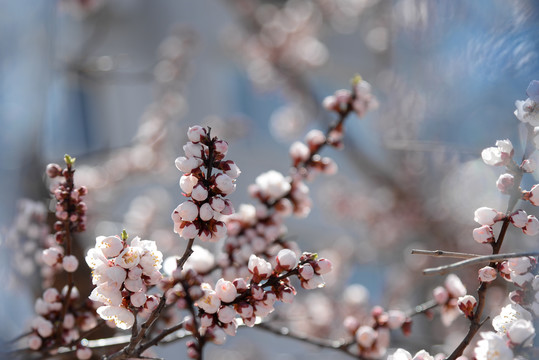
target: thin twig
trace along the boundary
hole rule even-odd
[[[433,268],[428,268],[423,270],[423,274],[428,275],[441,275],[460,267],[471,265],[484,262],[497,262],[508,259],[522,257],[527,256],[531,256],[535,257],[539,256],[539,252],[533,252],[511,253],[498,254],[494,255],[477,256],[477,257],[461,261],[451,264],[437,267]]]
[[[421,304],[406,312],[407,317],[412,317],[421,314],[438,306],[440,305],[434,300],[430,300]]]
[[[424,255],[432,256],[437,257],[461,258],[466,259],[473,258],[481,256],[481,255],[467,253],[455,252],[439,250],[430,250],[412,249],[411,254]]]

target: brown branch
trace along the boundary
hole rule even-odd
[[[424,255],[426,255],[436,257],[462,258],[466,259],[473,258],[481,256],[481,255],[467,253],[455,252],[439,250],[430,250],[412,249],[411,254]]]

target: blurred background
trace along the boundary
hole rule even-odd
[[[77,239],[80,255],[93,245],[95,236],[117,234],[125,227],[129,233],[156,241],[166,255],[181,254],[186,243],[172,232],[171,211],[182,201],[174,159],[181,155],[187,127],[197,124],[212,126],[212,133],[230,142],[229,157],[243,170],[232,199],[236,205],[250,201],[246,190],[259,174],[272,168],[286,174],[290,166],[288,146],[312,128],[326,129],[335,117],[319,106],[324,97],[341,88],[349,88],[349,80],[357,72],[372,85],[381,106],[361,120],[353,116],[347,121],[344,151],[327,150],[325,154],[335,159],[340,169],[336,176],[317,178],[310,186],[314,207],[308,218],[288,220],[288,233],[306,251],[317,251],[337,264],[325,290],[301,294],[293,306],[277,310],[294,330],[327,338],[343,337],[342,319],[349,313],[365,313],[374,304],[405,310],[429,299],[432,291],[444,278],[421,276],[423,267],[442,265],[442,260],[409,255],[412,248],[437,249],[483,253],[487,251],[471,239],[474,209],[484,205],[505,211],[507,199],[496,191],[495,181],[502,170],[485,166],[480,159],[481,150],[506,137],[514,143],[517,159],[522,155],[524,133],[513,113],[515,100],[525,100],[527,83],[539,77],[539,4],[533,1],[319,0],[195,0],[79,0],[45,1],[1,1],[0,26],[0,203],[1,272],[8,285],[0,295],[3,339],[25,331],[32,316],[34,297],[41,295],[42,277],[33,259],[47,228],[42,222],[51,203],[43,170],[50,161],[62,164],[64,153],[77,158],[76,183],[88,187],[88,230]],[[208,359],[322,359],[338,355],[256,330],[241,330],[222,347],[208,346]],[[395,334],[393,346],[403,346],[412,351],[422,348],[450,351],[461,339],[466,322],[457,322],[452,333],[439,326],[439,319],[416,318],[411,338]],[[537,249],[536,239],[525,239],[514,229],[506,250]],[[493,308],[505,301],[506,286],[502,281],[490,291]],[[469,289],[476,287],[475,274],[467,268],[459,271]],[[161,356],[184,353],[183,344],[158,349]],[[530,175],[522,187],[529,189],[534,182]]]

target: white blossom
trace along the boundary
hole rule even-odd
[[[513,360],[513,354],[512,350],[508,347],[505,340],[499,335],[493,332],[481,332],[480,335],[482,339],[478,341],[474,351],[475,356],[476,360]]]

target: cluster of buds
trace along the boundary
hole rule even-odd
[[[173,212],[171,216],[174,222],[174,231],[187,240],[199,236],[202,241],[218,241],[226,236],[226,225],[218,219],[222,215],[231,215],[234,211],[232,205],[225,197],[233,192],[236,187],[235,180],[241,172],[235,163],[230,160],[224,160],[229,146],[225,141],[210,137],[210,129],[206,130],[200,126],[189,127],[188,134],[189,142],[184,146],[185,156],[177,158],[175,162],[178,169],[185,173],[180,179],[180,186],[185,196],[191,199],[179,205]],[[221,171],[212,174],[213,170]]]
[[[441,306],[441,318],[442,322],[445,326],[449,326],[459,315],[459,299],[467,294],[466,288],[460,279],[455,274],[449,274],[446,279],[443,286],[436,287],[433,291],[434,300]]]
[[[537,106],[539,99],[539,81],[533,79],[529,85],[526,92],[528,97],[525,101],[517,100],[515,103],[516,109],[514,113],[517,118],[524,123],[527,123],[535,127],[539,126],[539,106]]]
[[[147,294],[149,287],[158,284],[162,277],[160,270],[162,262],[162,253],[158,251],[155,242],[150,240],[142,240],[138,237],[134,238],[128,246],[127,241],[127,235],[124,230],[122,237],[116,236],[97,236],[95,247],[88,250],[86,261],[88,265],[92,270],[92,283],[97,286],[92,292],[89,299],[105,304],[97,309],[97,313],[105,320],[114,320],[115,325],[121,329],[127,329],[132,327],[136,316],[136,312],[148,313],[154,310],[158,302],[154,296]]]
[[[79,299],[79,291],[74,287],[69,295],[70,301],[66,301],[67,291],[67,286],[60,292],[54,288],[49,288],[45,290],[41,298],[37,299],[35,305],[35,311],[37,315],[32,321],[32,333],[27,337],[29,349],[36,350],[46,349],[54,345],[67,345],[79,339],[80,331],[87,331],[93,329],[97,324],[97,319],[89,304],[84,304],[84,306],[73,306],[72,304]],[[91,355],[91,350],[79,344],[77,354],[77,359],[88,359]],[[58,334],[55,328],[55,324],[61,321],[62,325],[59,329]],[[64,308],[64,303],[69,303],[68,307]],[[88,357],[85,356],[89,353]]]
[[[367,319],[360,322],[356,317],[348,316],[344,321],[344,326],[347,330],[354,338],[357,344],[360,357],[365,358],[381,358],[386,352],[390,343],[390,330],[401,329],[404,335],[409,335],[411,331],[411,320],[403,311],[397,310],[390,310],[386,312],[383,308],[376,306],[371,310],[371,314]]]
[[[495,240],[492,227],[495,223],[506,219],[506,216],[502,213],[494,209],[486,207],[481,207],[476,210],[474,214],[474,220],[482,226],[473,230],[473,237],[476,242],[484,244],[485,243],[491,243]],[[533,215],[529,215],[523,210],[518,209],[509,215],[509,221],[516,227],[521,229],[525,235],[533,236],[539,233],[539,220]]]
[[[305,253],[299,257],[292,251],[288,249],[281,249],[274,260],[276,265],[274,266],[269,262],[253,254],[249,259],[248,268],[251,278],[237,278],[232,281],[227,281],[222,278],[217,281],[214,287],[207,283],[202,283],[203,295],[195,302],[199,309],[200,325],[199,333],[216,343],[220,344],[224,342],[227,335],[234,336],[240,317],[242,323],[250,327],[254,326],[257,318],[264,318],[274,311],[274,304],[278,301],[289,303],[293,301],[296,291],[290,282],[290,277],[297,276],[301,281],[304,288],[311,289],[323,286],[324,282],[322,275],[330,271],[333,265],[326,259],[318,258],[316,254]]]
[[[326,47],[317,37],[320,30],[320,15],[315,2],[308,2],[286,1],[279,5],[273,4],[260,4],[246,7],[240,3],[236,3],[238,13],[245,17],[245,21],[239,22],[250,24],[244,29],[236,29],[234,36],[229,37],[231,44],[243,58],[250,78],[256,85],[266,88],[291,79],[291,74],[299,74],[310,68],[318,67],[325,63],[328,57],[328,51]]]
[[[286,228],[283,223],[283,218],[292,215],[304,217],[310,213],[312,202],[309,196],[309,189],[304,180],[312,180],[317,171],[333,175],[337,170],[337,166],[330,158],[322,157],[318,154],[322,147],[326,145],[337,147],[342,146],[343,124],[345,119],[353,105],[346,113],[341,113],[341,117],[335,125],[329,131],[327,135],[318,130],[312,130],[305,136],[305,143],[297,142],[293,143],[290,149],[290,155],[292,159],[292,172],[288,177],[277,171],[271,170],[260,175],[256,179],[255,184],[249,185],[249,194],[260,202],[259,206],[242,205],[238,213],[226,219],[228,236],[223,247],[223,252],[219,258],[219,266],[227,271],[222,275],[228,279],[246,275],[246,262],[251,254],[273,256],[280,248],[297,248],[295,243],[283,240],[282,236],[286,233]],[[358,95],[357,100],[374,102],[373,96],[364,92],[369,88],[367,83],[357,77],[354,81],[354,88]]]
[[[343,89],[335,91],[334,95],[328,96],[323,100],[323,105],[327,110],[336,112],[341,115],[344,115],[353,110],[359,117],[363,117],[368,111],[375,110],[378,106],[378,102],[371,92],[371,85],[358,75],[356,75],[352,80],[352,91]]]
[[[532,311],[539,317],[539,277],[536,273],[537,265],[537,260],[532,257],[520,257],[518,258],[514,258],[501,262],[498,267],[501,276],[506,280],[514,283],[519,288],[511,293],[509,295],[510,300],[515,303],[519,304]]]
[[[54,225],[56,241],[60,244],[64,242],[67,232],[81,232],[85,230],[86,224],[86,212],[87,208],[86,204],[82,201],[82,197],[87,194],[87,189],[83,186],[75,189],[73,180],[74,172],[73,165],[76,160],[68,155],[65,155],[66,168],[62,169],[58,164],[49,164],[46,170],[47,174],[51,179],[63,176],[64,180],[58,183],[50,189],[57,201],[55,216],[58,220]]]

